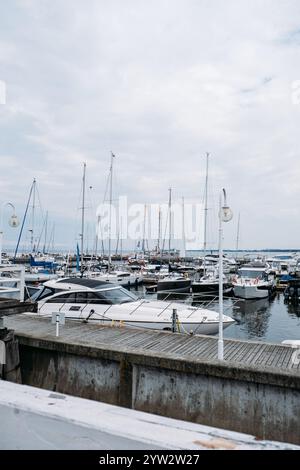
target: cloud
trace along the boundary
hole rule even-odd
[[[103,199],[111,149],[117,155],[115,193],[127,194],[132,202],[165,202],[168,196],[167,189],[172,186],[175,196],[201,200],[203,193],[206,151],[211,151],[210,190],[211,219],[211,239],[216,240],[215,232],[218,192],[225,185],[235,213],[242,212],[243,246],[248,249],[269,246],[293,247],[299,245],[300,219],[294,215],[300,202],[298,136],[300,108],[292,103],[291,82],[300,79],[299,52],[300,11],[297,0],[212,1],[180,0],[79,1],[17,0],[4,4],[0,20],[0,69],[7,86],[7,104],[0,106],[0,163],[3,200],[13,200],[22,213],[32,179],[37,177],[44,206],[58,222],[57,242],[69,244],[79,232],[78,200],[80,196],[82,164],[86,160],[88,182],[93,188],[95,204]],[[225,243],[229,248],[235,245],[236,222],[226,225]],[[286,227],[294,226],[287,236]]]

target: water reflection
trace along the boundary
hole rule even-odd
[[[188,293],[172,293],[164,292],[161,292],[157,293],[157,300],[174,301],[174,300],[179,301],[185,302],[190,298],[190,294]]]
[[[290,315],[295,316],[299,318],[300,318],[300,303],[298,302],[285,302],[287,310],[287,311]]]
[[[269,320],[271,316],[271,308],[270,310],[271,302],[269,299],[260,299],[256,300],[239,300],[234,303],[231,316],[236,320],[239,325],[239,329],[243,330],[248,338],[264,338],[267,332],[269,324]]]
[[[236,319],[236,323],[224,330],[224,337],[246,340],[253,340],[279,343],[286,339],[300,339],[300,304],[285,303],[283,294],[278,294],[271,302],[268,298],[255,300],[244,300],[232,298],[224,298],[224,314]],[[218,299],[209,296],[202,298],[194,297],[190,295],[177,294],[173,294],[168,297],[167,301],[183,302],[199,307],[208,308],[217,312],[219,311]],[[140,297],[155,300],[158,298],[156,293],[150,294],[146,294],[144,290],[140,287],[139,291]]]
[[[242,314],[248,314],[252,313],[265,312],[269,307],[270,303],[268,298],[264,298],[262,299],[258,299],[244,300],[240,299],[235,302],[235,309],[239,310]]]

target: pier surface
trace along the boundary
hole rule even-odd
[[[147,330],[87,324],[80,322],[66,322],[65,326],[60,327],[60,336],[55,338],[55,327],[48,318],[25,315],[18,315],[5,318],[5,326],[14,330],[16,335],[21,337],[21,344],[26,344],[26,338],[41,342],[46,339],[58,343],[62,343],[93,347],[93,348],[114,350],[120,352],[141,352],[145,354],[155,354],[188,360],[195,360],[200,359],[212,361],[217,361],[217,353],[218,341],[216,337],[202,336],[191,336],[155,331],[151,329]],[[293,361],[295,349],[285,345],[258,342],[224,339],[224,358],[227,363],[237,363],[249,366],[253,366],[258,370],[275,369],[289,371],[292,375],[300,373],[300,360]]]

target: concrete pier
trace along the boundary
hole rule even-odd
[[[26,386],[0,381],[0,446],[1,450],[34,449],[43,449],[56,450],[60,449],[131,450],[155,450],[159,449],[178,450],[193,450],[196,455],[197,451],[209,449],[250,450],[299,450],[299,447],[283,443],[267,441],[259,441],[253,436],[243,434],[167,418],[83,399]]]
[[[21,383],[21,372],[20,368],[19,347],[18,341],[15,338],[13,330],[9,330],[6,328],[0,328],[0,379],[6,380],[17,383]]]
[[[60,329],[60,338],[55,338],[55,328],[48,319],[19,315],[5,319],[7,326],[14,329],[20,345],[20,358],[23,383],[51,390],[183,420],[254,435],[258,438],[300,444],[300,365],[293,360],[295,350],[287,346],[253,342],[225,340],[225,362],[217,361],[217,339],[210,337],[194,337],[150,330],[138,330],[70,322]]]

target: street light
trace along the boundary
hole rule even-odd
[[[233,217],[233,214],[230,208],[227,204],[226,197],[226,192],[224,188],[220,193],[219,202],[219,328],[218,351],[218,359],[223,361],[224,357],[223,329],[223,249],[222,244],[223,234],[222,223],[231,221]],[[222,206],[222,200],[224,197],[224,203]]]
[[[13,204],[9,202],[7,203],[2,204],[1,209],[0,231],[0,266],[2,263],[2,254],[3,234],[2,228],[3,224],[3,211],[6,206],[8,206],[12,209],[13,213],[10,218],[9,217],[8,223],[10,227],[15,228],[19,226],[19,222],[18,218],[15,213],[15,208]]]

